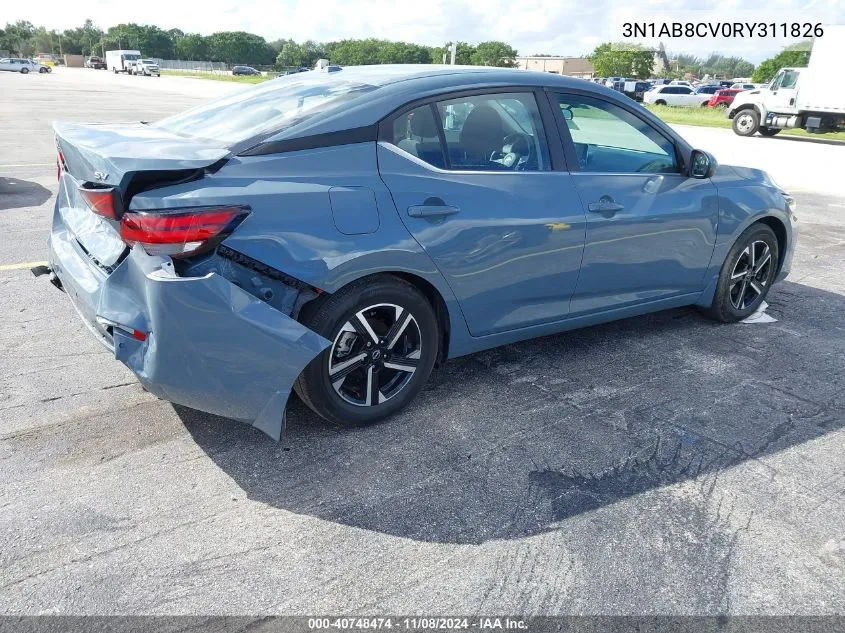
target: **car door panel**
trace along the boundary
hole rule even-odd
[[[459,144],[471,121],[464,108],[453,107],[439,115],[440,137],[446,144],[453,166],[465,164],[466,168],[442,169],[426,163],[421,157],[430,155],[438,134],[420,121],[425,112],[413,113],[418,118],[410,124],[418,134],[392,142],[381,141],[377,149],[380,175],[390,190],[398,212],[407,229],[430,256],[454,292],[472,336],[482,336],[564,319],[569,312],[570,302],[577,280],[584,245],[585,215],[569,172],[548,170],[548,161],[543,170],[514,171],[501,165],[486,171],[472,167],[479,158],[472,156],[475,143]]]
[[[585,215],[570,175],[564,172],[511,173],[451,173],[433,168],[413,160],[391,145],[379,142],[378,155],[380,174],[391,192],[398,212],[409,231],[432,259],[456,295],[472,336],[479,336],[561,319],[569,312],[570,299],[576,284],[584,245]],[[450,212],[426,217],[417,211],[428,208],[447,208]]]
[[[579,280],[571,301],[570,315],[597,312],[701,292],[715,243],[718,218],[718,192],[709,179],[692,179],[681,173],[673,142],[632,111],[598,98],[559,93],[552,96],[559,114],[561,106],[574,115],[561,126],[565,144],[572,143],[577,147],[586,145],[588,161],[581,160],[571,176],[587,214],[585,246]]]
[[[588,212],[586,243],[580,277],[572,302],[572,314],[590,312],[699,292],[703,289],[704,277],[714,248],[718,205],[715,187],[707,180],[698,180],[679,175],[612,175],[582,172],[573,176],[580,195],[588,205],[607,197],[622,208],[616,211],[604,212],[600,209]]]

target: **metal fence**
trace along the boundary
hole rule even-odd
[[[153,58],[162,70],[170,70],[187,73],[208,74],[230,74],[234,66],[247,64],[228,64],[224,62],[197,61],[183,60],[170,60]],[[252,65],[252,67],[266,75],[272,76],[283,73],[291,68],[283,67],[279,67],[272,65]]]

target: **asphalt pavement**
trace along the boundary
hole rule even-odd
[[[842,182],[805,176],[807,159],[825,168],[845,162],[845,147],[789,140],[736,137],[729,132],[694,129],[694,140],[726,163],[775,165],[777,181],[796,190],[801,236],[791,277],[769,294],[771,324],[718,325],[691,309],[674,310],[508,346],[447,362],[408,410],[373,428],[347,430],[330,426],[293,398],[286,433],[279,445],[245,425],[168,404],[143,391],[131,373],[93,339],[64,295],[27,268],[44,259],[56,179],[51,120],[152,120],[240,86],[187,78],[116,77],[105,72],[61,69],[47,76],[0,75],[0,553],[0,614],[475,614],[828,614],[845,612],[845,467],[845,200]]]

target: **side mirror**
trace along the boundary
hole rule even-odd
[[[561,112],[564,118],[564,119],[568,121],[573,120],[574,116],[574,115],[570,107],[563,107],[565,108],[561,108]]]
[[[694,178],[703,179],[711,177],[717,165],[716,159],[711,155],[705,151],[696,149],[691,152],[689,176]]]

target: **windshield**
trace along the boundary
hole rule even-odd
[[[136,60],[140,59],[140,55],[132,54],[124,54],[123,57],[126,60]]]
[[[143,59],[142,58],[141,63],[145,64],[154,65],[155,63],[155,61],[150,59]]]
[[[194,108],[180,114],[160,120],[152,125],[182,135],[219,140],[231,145],[265,132],[279,131],[298,123],[319,112],[332,108],[377,88],[377,86],[345,81],[334,75],[302,73],[280,78]]]

